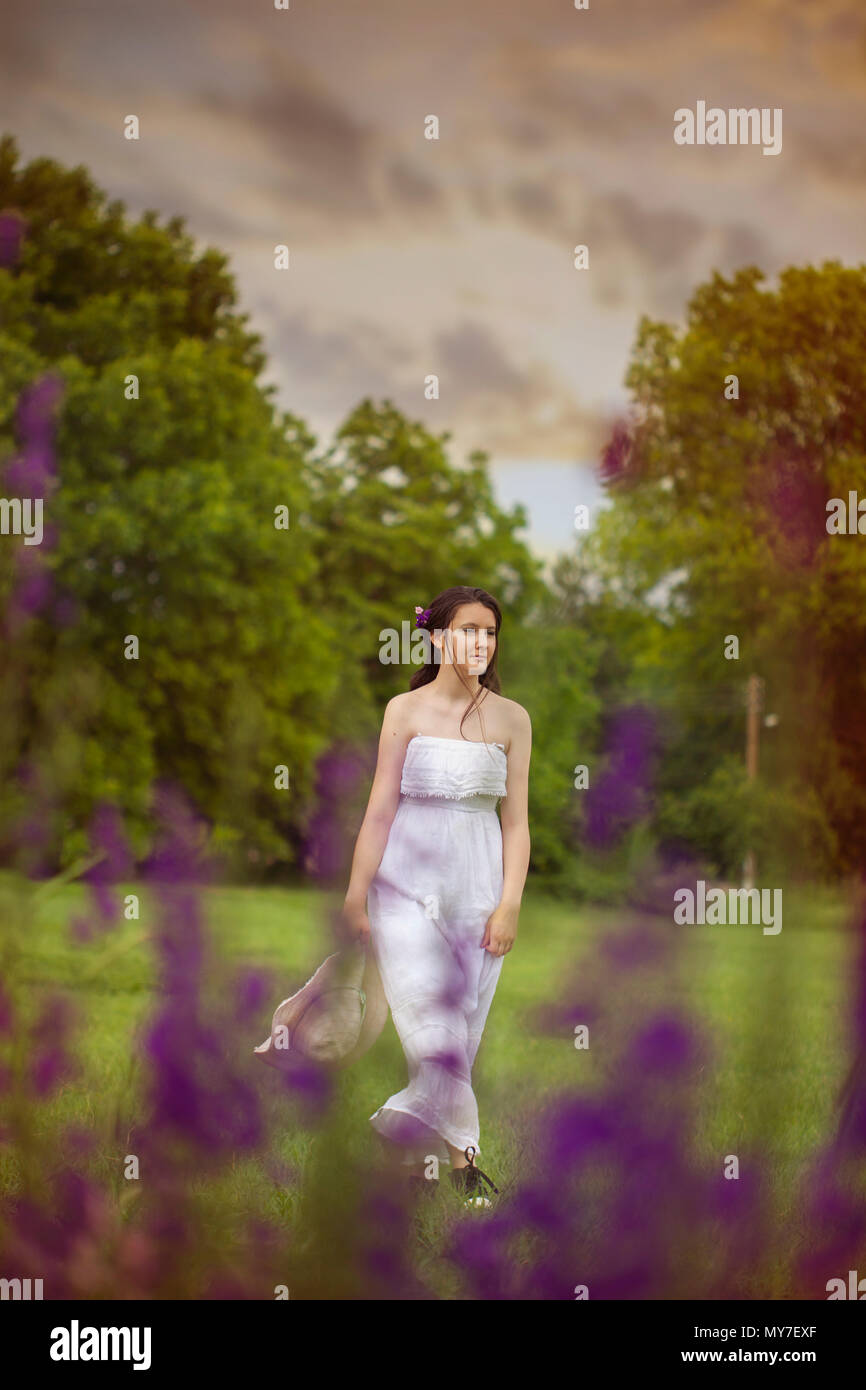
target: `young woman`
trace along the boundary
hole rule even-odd
[[[473,1158],[480,1151],[478,1110],[470,1075],[505,956],[513,948],[530,853],[527,807],[532,725],[525,708],[501,695],[497,664],[501,612],[497,601],[483,589],[458,585],[441,593],[415,621],[431,634],[430,659],[411,676],[410,690],[391,699],[384,712],[376,770],[366,813],[358,835],[342,916],[350,936],[371,947],[408,1065],[409,1085],[382,1105],[369,1120],[386,1144],[399,1144],[411,1185],[420,1188],[427,1157],[451,1162],[451,1182],[474,1204],[488,1205]]]

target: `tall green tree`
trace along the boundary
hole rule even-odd
[[[426,606],[436,593],[459,583],[485,587],[502,603],[504,624],[500,642],[504,652],[546,594],[542,568],[518,533],[526,524],[526,509],[517,505],[508,513],[496,504],[483,451],[474,452],[464,469],[449,462],[445,447],[450,434],[435,437],[419,422],[409,420],[387,400],[380,408],[367,398],[354,409],[337,432],[333,446],[311,463],[309,475],[312,494],[311,513],[318,557],[319,602],[339,616],[346,673],[353,677],[353,717],[356,729],[368,719],[377,725],[386,699],[407,688],[415,662],[389,663],[382,632],[414,632],[415,605]]]
[[[381,631],[414,625],[414,606],[454,583],[484,584],[505,605],[504,660],[515,659],[524,627],[546,593],[540,570],[520,535],[526,512],[498,508],[481,451],[460,468],[446,457],[447,434],[437,438],[392,407],[362,401],[322,452],[299,416],[278,412],[259,377],[265,362],[259,338],[248,329],[224,255],[213,249],[198,251],[177,217],[160,226],[154,211],[131,223],[120,202],[108,202],[83,168],[68,170],[47,159],[19,168],[14,140],[0,142],[0,234],[9,254],[0,273],[0,449],[17,477],[30,447],[22,432],[21,398],[51,372],[62,385],[45,515],[49,532],[39,558],[55,590],[16,634],[2,689],[0,808],[6,822],[32,808],[34,784],[54,789],[46,810],[61,863],[85,849],[88,818],[105,796],[119,803],[143,853],[152,827],[148,798],[155,778],[179,781],[212,824],[217,844],[234,847],[242,862],[307,865],[307,834],[335,814],[356,815],[354,803],[336,809],[318,758],[335,746],[358,746],[369,763],[385,700],[407,686],[412,666],[383,663]],[[0,597],[11,615],[22,587],[21,543],[9,540],[0,554]],[[289,769],[289,792],[274,787],[274,768]],[[14,774],[29,761],[37,781],[19,782]],[[288,509],[289,529],[275,528],[275,509]],[[138,660],[126,660],[129,637],[139,640]]]
[[[21,810],[28,800],[11,775],[22,758],[34,758],[57,791],[57,837],[63,859],[83,849],[88,812],[105,795],[120,803],[144,849],[150,784],[155,776],[179,780],[218,835],[257,856],[291,860],[312,776],[312,757],[330,738],[321,700],[337,682],[336,631],[307,596],[317,567],[304,471],[310,440],[294,417],[278,415],[257,378],[265,362],[256,336],[248,332],[223,255],[211,249],[199,253],[177,217],[160,227],[153,211],[131,224],[118,201],[107,204],[83,168],[67,170],[43,158],[20,170],[13,140],[0,143],[0,210],[21,224],[20,245],[0,276],[0,446],[7,455],[22,447],[16,405],[22,392],[51,372],[63,383],[57,416],[54,485],[44,507],[53,538],[39,557],[53,581],[56,600],[38,612],[18,642],[6,707],[16,709],[16,735],[4,744],[6,796]],[[20,577],[18,543],[4,537],[2,587],[8,605]],[[274,787],[274,767],[289,767],[289,792]],[[130,635],[139,639],[138,660],[125,659]],[[279,507],[288,508],[288,529],[274,526]]]
[[[587,564],[621,606],[649,619],[628,682],[672,714],[663,790],[668,830],[689,834],[689,806],[729,871],[759,821],[768,855],[774,840],[783,857],[814,870],[850,870],[863,862],[866,843],[866,671],[856,656],[866,645],[866,571],[863,536],[827,534],[827,501],[854,491],[866,498],[866,270],[829,262],[820,267],[788,268],[769,289],[760,270],[750,266],[728,280],[717,274],[693,295],[683,329],[642,319],[627,380],[633,394],[633,417],[608,450],[607,481],[612,502],[587,544]],[[748,811],[745,787],[731,778],[743,744],[745,678],[754,671],[765,681],[765,709],[779,716],[762,740],[762,779]],[[739,661],[724,660],[724,641],[729,634],[739,638]],[[716,832],[708,829],[707,800],[716,785]],[[724,802],[733,798],[743,813],[725,826]]]

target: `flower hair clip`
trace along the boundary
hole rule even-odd
[[[421,627],[425,624],[429,617],[431,610],[431,608],[423,609],[419,606],[415,606],[416,620],[416,627]]]

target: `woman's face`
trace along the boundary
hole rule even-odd
[[[453,616],[447,633],[443,659],[465,667],[469,674],[481,676],[493,658],[496,642],[495,614],[481,602],[474,602],[459,606]]]

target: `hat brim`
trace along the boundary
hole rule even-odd
[[[364,1016],[358,1038],[353,1048],[335,1064],[340,1068],[350,1065],[366,1053],[382,1032],[389,1011],[388,1004],[378,967],[372,947],[368,946],[366,950],[366,963],[361,987],[364,991],[366,1000]]]
[[[364,1054],[381,1033],[388,1011],[387,1001],[372,948],[355,944],[327,957],[303,987],[278,1005],[274,1013],[269,1037],[252,1051],[260,1060],[280,1070],[286,1070],[298,1056],[305,1056],[324,1065],[340,1068],[348,1065]],[[307,1014],[326,991],[342,988],[361,988],[365,997],[365,1005],[357,1037],[349,1049],[337,1057],[316,1054],[303,1046],[292,1045],[292,1040]],[[286,1047],[284,1028],[288,1030],[290,1045]]]

